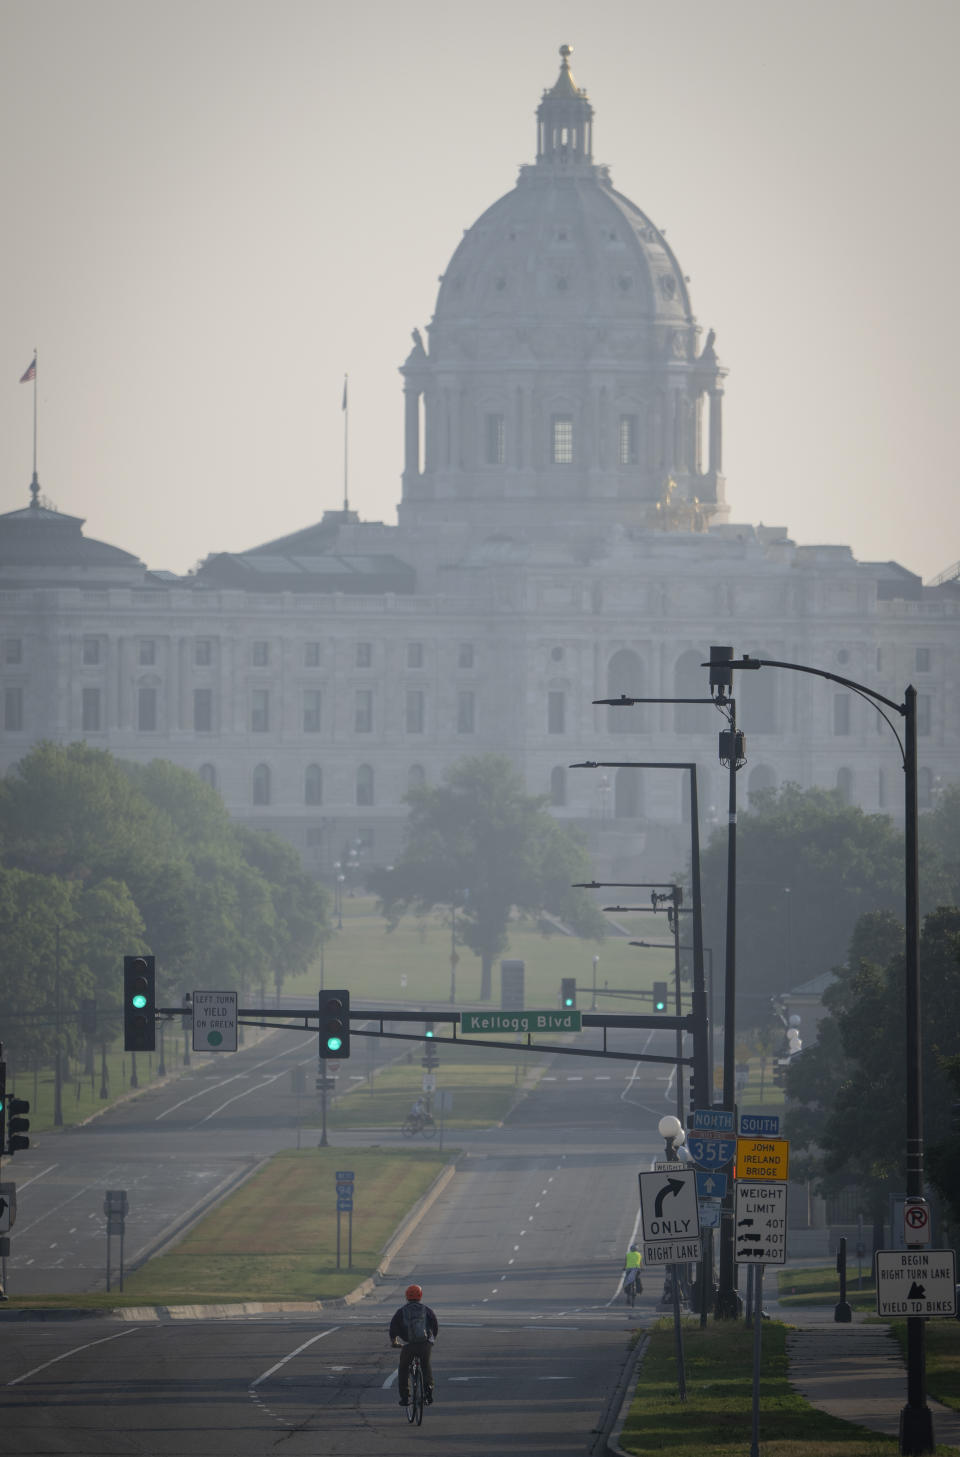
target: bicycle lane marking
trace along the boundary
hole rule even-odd
[[[286,1427],[293,1427],[295,1423],[282,1417],[268,1406],[256,1389],[291,1360],[320,1340],[341,1328],[337,1326],[328,1328],[304,1342],[257,1377],[248,1388],[248,1396],[273,1420]]]
[[[9,1386],[15,1386],[53,1365],[83,1351],[133,1333],[139,1330],[139,1326],[131,1326],[126,1329],[107,1337],[88,1342],[64,1352],[37,1366],[6,1383]]]

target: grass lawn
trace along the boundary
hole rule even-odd
[[[835,1264],[819,1267],[778,1270],[778,1299],[783,1307],[834,1306],[839,1300],[839,1277]],[[871,1261],[863,1260],[862,1290],[857,1289],[857,1265],[848,1261],[847,1272],[847,1300],[853,1309],[876,1312],[875,1286]]]
[[[343,1296],[376,1268],[380,1253],[406,1214],[431,1184],[450,1158],[427,1146],[407,1149],[317,1149],[282,1152],[194,1227],[175,1248],[125,1276],[124,1291],[81,1296],[18,1298],[12,1295],[8,1306],[94,1308],[133,1305],[329,1299]],[[347,1214],[342,1215],[342,1269],[336,1267],[336,1215],[335,1172],[344,1168],[355,1172],[355,1208],[353,1218],[353,1269],[347,1270]]]
[[[469,1047],[455,1051],[439,1046],[440,1064],[436,1071],[438,1090],[447,1090],[453,1094],[453,1108],[444,1118],[445,1129],[485,1127],[502,1120],[516,1097],[519,1085],[543,1061],[526,1052],[514,1057],[511,1053],[477,1049],[471,1054]],[[399,1062],[379,1071],[372,1083],[355,1089],[348,1097],[340,1097],[328,1111],[328,1126],[338,1131],[366,1127],[399,1129],[422,1086],[421,1049],[420,1045]],[[345,1087],[345,1072],[357,1061],[355,1054],[339,1073],[338,1087]],[[353,1047],[362,1046],[362,1039],[357,1039]],[[315,1125],[319,1119],[312,1116],[310,1122]],[[394,1044],[399,1050],[403,1043]]]
[[[657,1323],[640,1367],[637,1389],[620,1441],[625,1451],[636,1454],[656,1453],[663,1457],[739,1457],[750,1450],[752,1425],[753,1332],[739,1322],[708,1326],[702,1332],[697,1322],[684,1323],[687,1386],[687,1402],[679,1401],[672,1320]],[[787,1378],[786,1327],[777,1322],[764,1323],[760,1391],[759,1439],[764,1457],[889,1457],[899,1450],[896,1438],[887,1438],[836,1419],[813,1407],[790,1386]],[[936,1448],[943,1454],[954,1449]]]
[[[928,1319],[925,1329],[926,1365],[928,1395],[946,1406],[960,1411],[960,1321],[948,1319]],[[906,1357],[906,1322],[893,1322],[891,1328]]]
[[[326,986],[347,986],[355,998],[375,1002],[412,1003],[449,1001],[451,984],[451,935],[449,911],[438,910],[423,919],[407,916],[389,933],[372,896],[343,897],[341,931],[334,931],[324,950],[324,978]],[[594,956],[598,956],[597,988],[650,990],[655,979],[673,980],[673,951],[631,947],[626,936],[610,936],[601,943],[558,934],[543,935],[533,920],[515,920],[510,923],[508,958],[525,961],[526,1007],[557,1007],[561,977],[576,977],[580,1010],[591,1008]],[[473,1005],[479,997],[481,971],[479,958],[458,943],[456,973],[457,1005]],[[615,917],[635,940],[670,941],[665,916],[646,912]],[[284,982],[284,994],[314,999],[319,986],[319,966]],[[596,1010],[649,1012],[652,1004],[600,994]],[[499,957],[493,973],[493,1005],[500,1006]]]

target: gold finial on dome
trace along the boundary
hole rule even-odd
[[[558,48],[561,59],[561,68],[559,76],[551,93],[554,96],[579,96],[579,92],[571,73],[569,59],[573,51],[573,47],[565,43]]]

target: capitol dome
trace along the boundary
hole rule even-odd
[[[639,208],[614,188],[607,168],[592,158],[593,107],[570,73],[570,47],[562,46],[559,78],[537,107],[537,161],[521,168],[517,183],[466,231],[442,278],[427,344],[414,330],[414,347],[403,367],[406,398],[406,451],[401,519],[405,524],[458,520],[480,525],[492,500],[509,529],[528,535],[544,531],[544,504],[550,504],[552,522],[700,531],[724,516],[720,412],[724,372],[716,359],[712,332],[701,346],[684,273],[663,234]]]

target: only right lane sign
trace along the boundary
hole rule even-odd
[[[876,1287],[878,1315],[907,1317],[926,1316],[955,1316],[957,1311],[956,1292],[956,1256],[953,1250],[900,1250],[876,1252]]]

